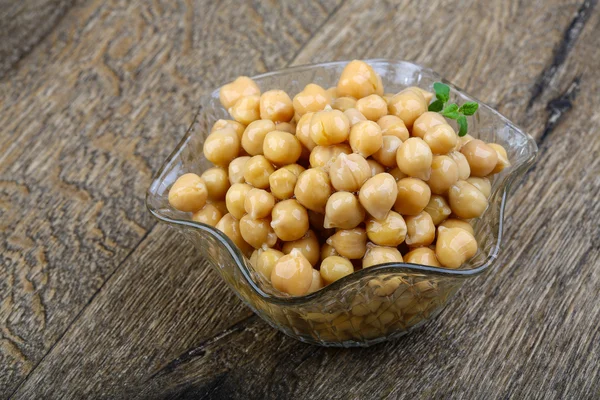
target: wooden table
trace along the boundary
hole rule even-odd
[[[154,0],[140,1],[0,0],[0,397],[30,398],[381,398],[600,398],[600,41],[600,8],[596,1],[397,1],[250,1]],[[144,194],[154,172],[183,135],[201,95],[240,74],[251,74],[317,61],[378,57],[410,60],[431,67],[473,95],[492,105],[535,137],[541,150],[536,164],[509,199],[501,264],[493,273],[467,284],[444,312],[419,331],[401,339],[367,349],[328,349],[302,344],[270,328],[239,301],[182,237],[153,221],[144,207]]]

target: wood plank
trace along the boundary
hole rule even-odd
[[[289,61],[336,6],[336,1],[302,2],[285,5],[227,1],[217,3],[196,0],[137,2],[92,0],[73,7],[50,35],[0,82],[0,138],[2,149],[0,159],[0,394],[9,395],[45,355],[98,290],[143,239],[154,225],[144,206],[144,194],[153,173],[183,135],[191,120],[199,98],[214,87],[242,73],[252,74],[282,67]],[[282,18],[293,22],[281,25]]]

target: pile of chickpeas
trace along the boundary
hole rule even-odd
[[[169,202],[177,210],[191,213],[191,219],[217,228],[229,237],[250,260],[252,266],[279,291],[295,296],[311,293],[357,270],[384,263],[401,262],[456,269],[476,254],[478,248],[471,222],[487,209],[491,188],[490,177],[510,165],[505,149],[500,145],[481,141],[469,135],[460,138],[441,114],[427,111],[433,94],[418,87],[409,87],[395,94],[385,93],[380,76],[365,62],[354,60],[345,67],[336,87],[327,89],[311,83],[292,98],[284,91],[275,89],[262,93],[252,78],[240,77],[220,89],[220,101],[233,120],[217,120],[204,144],[204,156],[215,165],[201,174],[188,173],[180,176],[170,189]]]

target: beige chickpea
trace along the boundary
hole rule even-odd
[[[269,176],[269,180],[270,188],[271,192],[277,199],[282,200],[288,199],[292,197],[297,180],[297,176],[292,172],[283,168],[276,171]]]
[[[220,130],[225,128],[229,128],[233,129],[241,140],[244,131],[246,127],[242,124],[236,121],[232,120],[218,119],[213,125],[211,129],[211,133],[215,131]]]
[[[364,228],[354,228],[352,229],[342,230],[338,230],[335,234],[328,238],[326,242],[332,246],[340,255],[349,259],[359,259],[363,257],[366,251],[367,236]]]
[[[236,183],[231,186],[227,192],[226,196],[226,200],[227,208],[230,214],[239,220],[245,213],[245,200],[248,194],[252,188],[250,185],[242,183]]]
[[[289,122],[293,117],[295,112],[291,99],[285,91],[281,90],[270,90],[263,93],[260,97],[259,109],[260,111],[260,118],[264,120],[270,120],[274,122]]]
[[[470,223],[466,221],[460,219],[454,218],[449,218],[445,220],[438,226],[448,228],[458,228],[463,229],[470,233],[470,234],[474,236],[474,230]]]
[[[433,97],[433,93],[425,90],[421,88],[415,86],[412,86],[407,88],[408,89],[417,91],[421,93],[425,99],[426,103],[429,104]]]
[[[293,122],[279,122],[275,124],[275,130],[283,131],[288,133],[295,134],[296,132],[296,123],[292,121]]]
[[[435,251],[427,247],[420,247],[412,250],[404,255],[404,262],[414,264],[416,264],[437,267],[441,267],[442,266],[439,262],[436,256]]]
[[[465,181],[459,181],[450,187],[448,194],[449,202],[453,213],[460,218],[468,219],[480,217],[486,209],[488,205],[487,199],[483,193],[471,184]]]
[[[370,121],[364,121],[353,125],[350,131],[349,140],[350,145],[353,151],[354,152],[359,154],[366,158],[376,152],[381,148],[383,140],[382,137],[381,129],[377,123]]]
[[[378,174],[383,173],[386,171],[385,167],[375,160],[371,159],[367,159],[367,162],[370,168],[371,172],[371,177],[372,177]]]
[[[311,151],[316,147],[316,143],[312,139],[310,133],[310,127],[312,116],[315,114],[311,112],[312,113],[307,113],[302,116],[298,122],[296,126],[296,136],[301,143],[305,147],[310,151]]]
[[[186,212],[195,212],[201,209],[205,206],[208,196],[208,191],[204,180],[198,175],[192,173],[188,173],[179,177],[175,182],[169,191],[168,199],[171,206],[178,210]]]
[[[224,215],[228,213],[228,212],[225,200],[221,200],[217,201],[208,200],[207,203],[211,204],[218,209],[222,216],[223,215]]]
[[[298,164],[288,164],[281,168],[288,170],[298,177],[301,173],[305,171],[305,168],[302,166]]]
[[[330,164],[334,162],[340,154],[344,154],[348,155],[352,153],[351,147],[346,143],[339,144],[330,146],[316,146],[311,152],[309,160],[310,166],[313,168],[328,168]]]
[[[387,115],[387,102],[380,96],[374,94],[362,98],[357,101],[355,108],[369,120],[373,121],[377,121],[384,116]]]
[[[253,156],[263,154],[263,146],[264,140],[267,134],[275,130],[275,122],[268,120],[258,120],[250,123],[243,132],[241,142],[243,149],[249,154]]]
[[[239,222],[234,216],[229,213],[223,216],[219,221],[215,227],[217,229],[225,234],[244,255],[250,255],[253,249],[243,238],[240,231]]]
[[[270,215],[275,203],[273,195],[265,190],[256,188],[252,188],[246,195],[244,202],[244,211],[253,219],[257,219],[266,218]]]
[[[192,221],[203,223],[215,227],[223,215],[217,207],[212,204],[206,204],[202,209],[192,214]]]
[[[269,177],[275,170],[274,168],[267,158],[261,155],[251,157],[246,163],[244,171],[244,178],[246,182],[257,188],[265,189],[269,188]]]
[[[427,111],[417,118],[414,122],[412,129],[412,136],[424,138],[426,132],[435,126],[440,125],[447,125],[447,121],[440,113]]]
[[[344,96],[346,97],[339,97],[332,101],[332,108],[344,112],[349,109],[353,108],[357,108],[356,107],[357,100],[352,97]]]
[[[306,294],[310,289],[313,277],[312,271],[313,269],[310,263],[298,250],[294,250],[289,254],[279,258],[272,271],[271,278],[271,282],[274,288],[282,292],[295,296],[300,296]]]
[[[503,170],[507,167],[511,165],[506,151],[502,145],[494,143],[488,143],[488,146],[496,151],[498,160],[496,165],[490,174],[497,174]]]
[[[337,92],[337,88],[335,87],[329,87],[326,91],[332,100],[338,97]]]
[[[260,249],[256,251],[257,255],[255,263],[255,269],[260,273],[270,282],[271,278],[272,272],[278,260],[284,256],[284,253],[280,251],[275,249],[270,248],[263,250]]]
[[[382,131],[383,136],[389,135],[398,137],[401,141],[405,141],[410,137],[409,132],[404,123],[402,119],[394,115],[386,115],[378,120],[377,123],[380,127]]]
[[[403,217],[396,212],[390,211],[386,217],[382,219],[369,218],[366,222],[366,230],[368,238],[374,243],[378,245],[395,247],[404,242],[407,232],[407,226]]]
[[[372,94],[383,95],[383,84],[381,78],[370,65],[362,61],[354,60],[347,64],[342,72],[337,85],[337,92],[338,96],[350,96],[359,99],[368,96]]]
[[[449,190],[450,186],[458,181],[458,167],[454,161],[450,157],[443,155],[435,155],[432,160],[430,177],[427,182],[431,189],[431,192],[435,194],[444,194]]]
[[[320,247],[318,239],[316,235],[312,230],[308,230],[304,236],[298,240],[285,242],[283,243],[282,250],[285,254],[290,254],[294,248],[295,249],[299,250],[306,259],[310,262],[313,267],[316,266],[319,261],[320,257]]]
[[[469,177],[471,178],[466,179],[466,181],[477,188],[486,198],[486,199],[490,197],[491,193],[491,183],[489,179],[487,178],[473,177]]]
[[[272,211],[272,220],[271,225],[279,238],[284,241],[292,241],[302,238],[309,228],[309,223],[308,214],[305,208],[295,199],[288,199],[275,204]]]
[[[322,278],[319,270],[313,269],[312,272],[312,281],[308,291],[307,294],[313,293],[319,290],[325,286],[325,284]]]
[[[402,178],[397,183],[398,194],[394,206],[395,211],[403,215],[417,215],[421,213],[427,205],[431,197],[431,188],[424,182],[415,178]]]
[[[367,121],[368,121],[366,117],[355,108],[349,108],[344,111],[344,115],[348,118],[350,127],[354,126],[355,125],[360,122]]]
[[[364,257],[362,261],[362,267],[365,268],[382,264],[389,263],[402,263],[403,259],[401,253],[394,247],[379,246],[368,243],[367,250]]]
[[[252,95],[250,96],[246,96],[241,98],[231,107],[228,110],[230,114],[234,119],[242,124],[247,125],[252,122],[260,119],[260,96],[256,95]]]
[[[438,238],[436,243],[435,252],[438,260],[445,267],[454,269],[459,268],[465,262],[475,255],[477,251],[477,242],[473,236],[465,230],[460,228],[454,228],[438,227]]]
[[[310,136],[314,143],[321,146],[327,146],[341,143],[348,139],[350,128],[350,124],[348,119],[344,113],[338,110],[325,110],[314,113],[311,119],[310,126]]]
[[[327,200],[331,194],[331,185],[329,176],[324,170],[312,168],[301,173],[298,179],[294,190],[294,194],[298,202],[308,209],[320,213],[324,213]]]
[[[228,175],[227,171],[223,168],[219,167],[215,167],[209,169],[202,173],[201,178],[203,179],[207,189],[208,195],[208,199],[213,200],[223,200],[227,191],[230,186]]]
[[[203,148],[203,153],[207,160],[218,166],[227,166],[231,161],[237,157],[240,150],[240,139],[234,130],[230,128],[224,128],[209,134],[205,141]]]
[[[469,142],[475,138],[469,134],[467,134],[463,136],[458,138],[458,142],[456,148],[457,151],[460,151],[464,145],[465,145]]]
[[[373,153],[372,157],[376,160],[381,164],[387,167],[391,168],[396,167],[396,155],[398,147],[402,144],[402,140],[395,136],[389,135],[384,135],[382,138],[382,144],[379,150]]]
[[[293,106],[296,112],[300,117],[305,114],[311,112],[315,112],[323,110],[327,105],[331,104],[331,96],[325,89],[318,85],[312,83],[305,86],[305,88],[293,98]]]
[[[389,105],[389,101],[395,94],[396,93],[391,93],[387,92],[382,95],[382,97]]]
[[[394,167],[396,168],[391,169],[388,173],[394,177],[394,178],[397,182],[400,180],[408,177],[408,175],[404,174],[398,167]]]
[[[254,95],[260,95],[260,90],[256,83],[251,78],[244,76],[240,76],[232,82],[223,86],[220,90],[219,97],[221,103],[225,109],[229,109],[231,107],[242,97]]]
[[[482,141],[474,138],[463,146],[460,151],[466,158],[469,164],[471,172],[471,176],[484,177],[490,174],[496,166],[498,162],[498,155],[495,149],[489,146]]]
[[[328,228],[351,229],[356,227],[365,219],[365,211],[354,194],[348,192],[340,191],[331,195],[327,201],[326,205],[324,222],[323,224],[324,228]]]
[[[424,180],[429,180],[433,155],[430,148],[422,139],[413,137],[402,143],[398,148],[396,156],[396,161],[399,169],[404,173],[410,176]]]
[[[434,242],[435,236],[435,226],[431,217],[427,212],[424,211],[415,216],[409,216],[405,219],[407,228],[406,243],[410,246],[427,246]]]
[[[458,168],[458,178],[461,180],[466,180],[470,175],[470,167],[468,162],[466,158],[463,154],[458,151],[453,151],[447,154],[456,164]]]
[[[400,92],[391,98],[389,102],[388,109],[390,114],[398,116],[405,124],[407,128],[411,128],[417,118],[427,111],[428,106],[423,95],[418,91],[407,89]]]
[[[322,261],[320,269],[320,274],[323,280],[327,285],[332,283],[344,277],[353,273],[354,269],[353,265],[350,260],[346,258],[338,256],[329,256]]]
[[[389,173],[382,173],[372,177],[365,182],[359,192],[359,201],[368,213],[376,219],[384,219],[396,201],[398,192],[398,188],[395,179]]]
[[[270,220],[266,218],[258,219],[253,219],[250,215],[246,214],[239,221],[240,232],[244,240],[253,247],[257,249],[263,247],[261,246],[271,247],[275,245],[277,241],[277,237],[273,229],[270,225]]]
[[[321,246],[320,259],[321,261],[330,256],[340,256],[337,252],[334,247],[327,243],[325,243]]]
[[[351,192],[358,191],[365,181],[371,177],[371,171],[367,160],[359,154],[348,154],[342,153],[336,157],[329,167],[329,175],[332,186],[337,190]]]
[[[263,154],[268,160],[277,165],[294,164],[300,157],[302,148],[300,143],[296,136],[287,132],[279,131],[273,131],[268,133],[265,137],[263,145]]]
[[[228,167],[228,173],[229,183],[232,185],[236,183],[244,183],[244,178],[245,166],[247,162],[252,157],[246,156],[241,156],[243,157],[238,157],[231,161]]]
[[[439,195],[432,195],[430,200],[424,210],[426,212],[431,216],[433,222],[436,226],[443,222],[451,213],[451,209],[448,203],[444,197]]]
[[[427,130],[423,138],[425,142],[430,148],[433,154],[446,154],[452,151],[457,146],[458,137],[456,133],[450,125],[446,124],[439,124]]]

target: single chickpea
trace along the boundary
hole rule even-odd
[[[402,263],[403,259],[401,253],[395,247],[377,246],[370,243],[367,246],[367,250],[365,255],[362,261],[362,267],[366,268],[377,265],[388,263]]]
[[[298,164],[289,164],[281,168],[288,170],[298,177],[301,173],[305,171],[305,168],[302,166]]]
[[[350,154],[340,153],[331,164],[329,168],[329,174],[331,183],[336,190],[351,192],[358,191],[365,181],[371,177],[371,171],[367,160],[359,154]]]
[[[377,123],[380,127],[382,131],[382,136],[390,135],[398,137],[401,141],[405,141],[410,137],[409,132],[404,123],[402,119],[394,115],[386,115],[378,120]]]
[[[404,173],[412,177],[418,178],[426,181],[430,177],[433,155],[428,145],[420,138],[413,137],[402,143],[398,148],[396,156],[396,161],[399,169]]]
[[[252,188],[246,195],[244,202],[244,211],[253,219],[259,219],[266,218],[271,215],[271,212],[275,204],[275,200],[272,194],[262,189]]]
[[[357,100],[352,97],[346,97],[348,96],[344,97],[339,97],[334,100],[332,104],[332,108],[344,112],[349,109],[352,108],[356,108],[356,106]]]
[[[370,217],[366,222],[366,230],[368,238],[374,243],[378,245],[395,247],[404,242],[407,232],[407,226],[403,217],[399,214],[391,210],[384,219],[378,220]]]
[[[363,98],[372,94],[383,95],[383,84],[381,78],[370,65],[362,61],[354,60],[349,63],[343,70],[337,85],[337,92],[338,96],[350,96],[359,99]]]
[[[375,152],[372,156],[373,158],[383,165],[390,168],[396,167],[396,155],[398,147],[402,144],[402,140],[395,136],[389,135],[384,135],[382,138],[382,145],[379,150]]]
[[[264,140],[267,134],[275,130],[275,122],[268,120],[258,120],[250,123],[243,132],[241,142],[243,149],[249,154],[253,156],[263,154],[263,146]]]
[[[215,227],[217,229],[225,234],[244,255],[250,255],[253,249],[243,238],[240,232],[239,221],[235,217],[228,213],[223,216],[219,221]]]
[[[444,197],[439,195],[432,195],[430,200],[424,210],[427,213],[431,216],[433,222],[436,226],[443,222],[451,213],[451,209],[448,203]]]
[[[484,177],[490,174],[496,166],[498,162],[498,155],[495,149],[489,146],[482,141],[474,138],[463,146],[460,151],[466,158],[470,167],[472,176],[480,177]]]
[[[364,228],[352,228],[354,229],[338,230],[335,234],[328,238],[326,242],[335,248],[335,249],[340,255],[349,259],[359,259],[363,257],[366,251],[367,236]]]
[[[427,131],[433,127],[439,125],[447,125],[447,121],[440,113],[427,111],[417,118],[414,123],[412,127],[412,135],[423,139]]]
[[[404,262],[407,263],[438,267],[442,266],[439,262],[436,256],[435,251],[427,247],[420,247],[416,248],[405,254],[404,258]]]
[[[263,250],[257,250],[258,254],[255,264],[255,269],[260,273],[270,282],[273,269],[278,260],[284,256],[284,253],[275,249],[270,248]]]
[[[359,192],[359,199],[361,204],[370,215],[377,219],[384,219],[396,201],[398,193],[398,188],[395,180],[392,175],[386,173],[382,173],[372,177],[365,182]]]
[[[308,230],[304,236],[298,240],[285,242],[283,243],[282,250],[284,254],[289,254],[295,249],[299,250],[306,259],[310,262],[313,267],[316,266],[319,261],[320,257],[320,247],[318,239],[316,235],[312,230]]]
[[[223,200],[228,189],[230,185],[228,178],[228,173],[224,168],[218,167],[214,167],[209,169],[202,173],[201,178],[203,179],[207,189],[208,195],[208,199],[213,200]]]
[[[211,204],[215,207],[220,211],[221,215],[224,215],[228,213],[228,212],[225,200],[221,200],[217,201],[208,200],[207,203]]]
[[[293,164],[299,159],[302,149],[300,142],[295,136],[287,132],[279,131],[273,131],[266,134],[263,146],[263,152],[265,157],[274,164],[279,165]]]
[[[296,123],[292,121],[293,122],[279,122],[275,124],[275,130],[277,130],[287,132],[292,134],[296,134]]]
[[[263,246],[272,247],[277,243],[277,237],[273,229],[270,225],[270,220],[266,218],[260,219],[254,219],[249,216],[251,215],[246,214],[239,220],[240,232],[244,240],[253,247],[257,249]]]
[[[356,227],[365,219],[365,211],[354,194],[348,192],[340,191],[331,195],[327,201],[326,205],[324,222],[323,224],[324,228],[330,228],[351,229]]]
[[[458,142],[456,147],[456,151],[460,151],[467,143],[474,139],[475,138],[468,134],[458,138]]]
[[[192,221],[203,223],[215,227],[223,215],[218,208],[211,204],[206,204],[202,209],[192,214]]]
[[[356,106],[355,108],[369,120],[373,121],[377,121],[382,117],[387,115],[387,102],[380,96],[374,94],[362,98],[356,101]]]
[[[337,98],[338,97],[337,92],[337,88],[335,87],[329,87],[326,91],[332,100]]]
[[[284,200],[288,199],[292,197],[297,180],[297,176],[289,170],[283,168],[276,171],[269,176],[270,189],[272,194],[279,200]]]
[[[459,181],[450,187],[448,194],[449,202],[453,213],[460,218],[468,219],[480,217],[486,209],[488,205],[487,199],[483,193],[471,184],[465,181]]]
[[[414,247],[431,245],[435,238],[435,226],[431,217],[428,213],[424,211],[415,216],[410,216],[406,217],[407,235],[405,240],[408,245]]]
[[[371,177],[372,177],[378,174],[383,173],[386,171],[385,167],[379,163],[375,160],[371,159],[367,159],[367,164],[368,162],[371,172]]]
[[[350,131],[349,140],[350,145],[353,151],[354,152],[359,154],[366,158],[376,152],[381,148],[383,140],[382,138],[381,129],[375,122],[369,121],[364,121],[353,125]]]
[[[433,97],[433,93],[425,90],[419,87],[413,86],[409,87],[406,89],[413,90],[420,92],[424,97],[427,104],[429,104]]]
[[[458,136],[451,126],[447,124],[439,124],[427,130],[423,138],[425,142],[430,148],[433,154],[446,154],[452,151],[456,147],[458,140]]]
[[[404,174],[398,167],[394,167],[396,168],[391,169],[388,173],[394,177],[394,178],[397,182],[400,180],[408,177],[408,175]]]
[[[308,214],[305,208],[295,199],[288,199],[275,204],[272,211],[272,220],[271,225],[279,238],[284,241],[292,241],[302,238],[309,228],[309,223]]]
[[[460,228],[452,228],[438,227],[438,238],[436,243],[435,252],[438,260],[445,267],[454,269],[459,268],[465,262],[475,255],[477,251],[477,242],[473,236],[465,230]]]
[[[214,124],[211,130],[211,133],[225,128],[230,128],[234,130],[238,136],[241,141],[242,135],[246,127],[242,124],[236,121],[232,120],[218,119]]]
[[[350,126],[349,121],[345,114],[338,110],[325,110],[314,113],[311,119],[310,128],[310,135],[312,140],[318,145],[325,146],[337,144],[344,142],[348,138]]]
[[[417,215],[421,213],[427,205],[431,197],[431,188],[424,182],[415,178],[402,178],[397,183],[398,194],[394,206],[394,210],[403,215]]]
[[[332,256],[339,256],[339,255],[333,246],[329,245],[331,244],[324,243],[321,248],[320,259],[322,261],[326,258]]]
[[[351,127],[355,125],[360,122],[367,121],[368,121],[366,117],[355,108],[349,108],[344,111],[344,115],[348,118],[349,122],[349,126]]]
[[[344,154],[348,155],[352,153],[351,147],[346,143],[339,144],[330,146],[316,146],[311,152],[309,160],[310,166],[313,168],[328,168],[330,164],[334,162],[339,155]]]
[[[494,143],[489,143],[487,145],[496,151],[498,160],[496,165],[494,169],[492,170],[491,174],[496,174],[500,172],[506,168],[511,165],[506,151],[504,147],[498,144]]]
[[[262,155],[258,155],[250,158],[245,164],[244,177],[246,182],[257,188],[265,189],[269,188],[269,177],[275,170],[269,160]]]
[[[294,191],[294,194],[298,202],[308,209],[320,213],[324,213],[327,200],[331,194],[331,189],[329,175],[321,169],[312,168],[305,171],[299,175]]]
[[[246,96],[241,98],[231,107],[228,110],[230,114],[234,119],[242,124],[247,125],[252,122],[260,119],[260,96],[256,95],[252,95],[250,96]]]
[[[354,268],[350,260],[346,258],[338,256],[331,256],[324,259],[321,264],[320,270],[320,274],[322,278],[327,285],[332,283],[354,272]]]
[[[240,140],[235,131],[230,128],[225,128],[209,134],[204,143],[203,152],[207,160],[218,166],[227,166],[231,161],[237,157],[240,150]]]
[[[417,118],[427,111],[428,106],[423,95],[420,92],[408,89],[405,89],[391,98],[388,107],[389,113],[397,116],[404,121],[407,128],[411,128]]]
[[[327,105],[331,104],[332,99],[329,93],[325,89],[318,85],[312,83],[305,86],[305,88],[293,98],[293,106],[296,112],[300,117],[305,114],[311,112],[315,112],[323,110]]]
[[[246,156],[241,156],[243,157],[238,157],[231,161],[228,167],[228,173],[229,183],[232,185],[236,183],[244,183],[244,178],[245,166],[247,162],[252,157]]]
[[[312,139],[310,133],[310,125],[312,117],[315,114],[311,112],[303,115],[298,122],[296,126],[296,136],[301,143],[305,147],[310,151],[311,151],[316,147],[316,143]]]
[[[311,286],[312,280],[312,267],[309,261],[304,257],[300,251],[296,250],[289,254],[279,258],[272,271],[271,278],[271,282],[274,288],[282,292],[295,296],[299,296],[307,294]]]
[[[251,186],[243,183],[234,183],[229,189],[226,195],[226,202],[228,211],[231,215],[239,220],[245,213],[245,200],[248,194],[252,188]]]
[[[188,173],[179,177],[175,182],[169,191],[168,199],[171,206],[178,210],[186,212],[195,212],[203,208],[206,203],[208,196],[208,191],[204,180],[198,175],[192,173]]]
[[[261,119],[270,120],[274,122],[288,122],[294,117],[294,108],[291,99],[285,91],[281,90],[270,90],[261,94],[259,103],[260,117]]]
[[[225,109],[229,109],[231,107],[242,97],[254,95],[260,95],[260,90],[256,83],[251,78],[244,76],[240,76],[232,82],[223,86],[220,90],[219,97],[221,103]]]
[[[474,236],[474,230],[470,223],[468,222],[460,219],[454,218],[449,218],[445,220],[438,226],[448,228],[458,228],[463,229],[470,233],[470,234]]]
[[[312,272],[312,281],[308,291],[307,294],[313,293],[319,290],[325,286],[325,284],[322,278],[319,270],[313,269]]]
[[[466,180],[466,181],[477,188],[486,198],[487,199],[490,197],[491,193],[491,183],[489,179],[487,178],[471,177]]]
[[[453,151],[447,154],[457,164],[458,170],[458,176],[460,180],[466,180],[470,175],[470,167],[468,162],[466,158],[463,154],[458,151]]]
[[[437,194],[444,194],[449,190],[450,186],[458,181],[458,167],[454,161],[450,157],[443,155],[435,155],[432,160],[430,177],[427,182],[431,189],[431,192]]]

